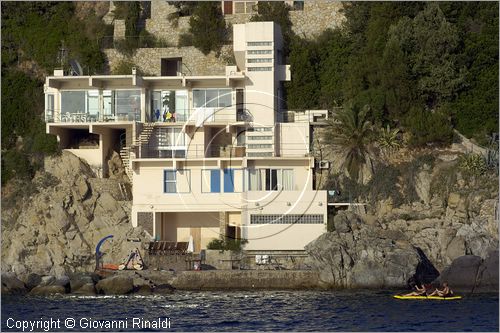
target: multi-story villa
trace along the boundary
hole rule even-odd
[[[315,161],[311,154],[311,125],[326,117],[326,111],[291,112],[282,110],[282,84],[291,79],[289,66],[283,64],[281,29],[273,22],[253,22],[234,25],[234,54],[236,65],[226,67],[225,76],[195,76],[182,74],[182,58],[171,59],[167,64],[167,76],[143,77],[133,71],[131,75],[65,76],[61,70],[56,70],[53,76],[47,77],[45,85],[47,132],[58,136],[61,147],[84,159],[104,177],[108,175],[108,162],[113,150],[120,153],[133,186],[132,225],[143,226],[156,240],[187,241],[192,235],[196,251],[204,248],[212,239],[221,237],[242,238],[248,240],[245,250],[270,251],[303,250],[305,245],[326,231],[327,209],[327,192],[314,189]]]

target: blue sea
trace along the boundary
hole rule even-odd
[[[172,295],[130,296],[77,296],[69,295],[49,297],[11,296],[2,296],[1,321],[1,331],[21,331],[24,324],[26,331],[38,324],[36,331],[133,331],[151,330],[166,331],[499,331],[499,305],[498,294],[476,294],[457,301],[397,300],[392,298],[394,291],[215,291],[207,292],[175,291]],[[107,330],[106,325],[116,325]]]

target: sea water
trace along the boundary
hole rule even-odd
[[[14,296],[2,296],[1,321],[1,331],[30,331],[31,327],[38,331],[140,331],[144,330],[173,331],[389,331],[499,331],[499,307],[498,294],[483,294],[465,295],[464,299],[456,301],[424,300],[399,300],[391,298],[395,291],[213,291],[207,292],[176,291],[170,295],[132,296],[87,296],[65,295],[49,297]]]

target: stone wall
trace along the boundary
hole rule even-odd
[[[116,42],[116,40],[125,39],[126,28],[125,24],[125,20],[121,19],[115,19],[114,22],[114,35],[113,37]]]
[[[179,48],[175,47],[161,48],[141,48],[137,50],[134,56],[130,59],[137,67],[141,71],[149,75],[160,75],[161,71],[161,58],[178,57],[182,57],[183,71],[186,75],[224,75],[225,71],[226,61],[224,57],[218,57],[212,52],[206,56],[200,51],[194,47],[183,47]],[[120,61],[126,59],[126,56],[113,49],[105,49],[104,51],[108,60],[109,67],[112,71]],[[222,51],[222,54],[228,54],[232,46],[225,46]]]
[[[324,0],[317,0],[313,1],[304,1],[304,9],[301,11],[290,11],[290,17],[293,25],[292,28],[295,33],[301,37],[312,38],[320,34],[327,29],[332,28],[340,27],[345,18],[341,11],[343,5],[340,1]]]

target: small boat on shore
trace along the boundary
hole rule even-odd
[[[457,300],[462,299],[462,296],[457,296],[457,295],[445,297],[439,296],[411,296],[397,295],[392,296],[397,299],[406,300]]]

